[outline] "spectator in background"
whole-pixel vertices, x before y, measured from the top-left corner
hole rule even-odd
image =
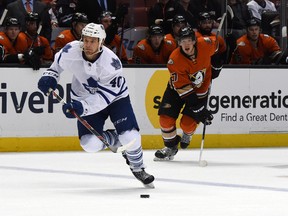
[[[77,12],[78,13],[73,14],[72,19],[71,28],[69,29],[64,30],[56,37],[54,46],[53,47],[54,54],[64,47],[66,44],[72,41],[81,39],[82,31],[82,30],[89,22],[88,18],[87,18],[86,14]]]
[[[148,37],[138,42],[138,44],[134,47],[133,52],[133,63],[140,64],[166,64],[170,55],[172,52],[176,47],[176,45],[174,44],[169,40],[164,39],[164,32],[162,27],[158,25],[153,25],[149,27],[148,33]]]
[[[217,28],[218,26],[218,24],[221,20],[222,15],[221,10],[221,6],[217,0],[191,0],[191,10],[192,14],[196,15],[196,16],[200,14],[202,12],[213,12],[214,14],[215,20],[218,22],[214,22],[213,27],[213,28]]]
[[[157,2],[149,9],[148,14],[148,26],[155,25],[155,24],[159,25],[160,23],[164,21],[165,17],[164,16],[164,11],[166,3],[170,0],[161,0]]]
[[[268,11],[272,11],[276,12],[277,11],[275,6],[274,3],[268,0],[252,0],[247,3],[247,5],[249,10],[252,18],[256,18],[260,20],[262,19],[262,15],[263,13]]]
[[[196,38],[204,37],[209,37],[212,41],[217,40],[217,52],[211,57],[211,61],[212,79],[217,78],[219,75],[224,63],[226,62],[226,44],[222,36],[218,34],[218,38],[216,39],[216,34],[212,32],[213,28],[213,23],[215,22],[214,17],[214,13],[204,12],[203,12],[198,15],[198,25],[196,33],[195,31]]]
[[[55,7],[55,14],[57,18],[59,27],[71,27],[72,17],[76,12],[76,8],[78,3],[78,0],[57,0]]]
[[[166,34],[164,39],[172,41],[173,45],[174,43],[176,47],[178,46],[178,42],[179,34],[180,29],[187,26],[187,22],[184,16],[182,15],[175,15],[172,21],[172,33]]]
[[[48,13],[49,13],[51,21],[51,24],[52,28],[60,27],[58,25],[58,20],[56,16],[56,0],[40,0],[44,3],[49,7]]]
[[[4,27],[5,27],[3,32],[0,32],[1,55],[2,62],[11,63],[24,63],[24,54],[27,48],[26,43],[26,42],[23,38],[19,37],[18,36],[20,32],[21,28],[20,26],[20,22],[15,18],[7,17],[4,23]]]
[[[50,16],[48,12],[48,6],[44,3],[40,1],[36,0],[30,0],[29,5],[26,0],[22,1],[23,0],[17,0],[7,5],[7,17],[12,17],[17,18],[21,25],[22,32],[23,31],[27,30],[26,29],[25,17],[28,12],[32,12],[38,14],[40,18],[42,28],[41,29],[40,35],[48,39],[49,43],[51,39],[51,37],[52,29]]]
[[[87,14],[87,16],[90,22],[98,23],[99,19],[100,16],[102,12],[107,10],[113,13],[114,14],[116,14],[116,7],[117,3],[116,0],[103,0],[105,5],[101,6],[102,5],[100,0],[79,0],[76,8],[77,12],[81,12]]]
[[[227,62],[229,62],[231,58],[231,55],[233,51],[236,47],[236,40],[240,37],[246,33],[246,21],[250,19],[250,15],[246,1],[242,0],[228,0],[227,11],[227,25],[228,31],[226,36],[227,50]]]
[[[169,0],[165,6],[164,12],[165,14],[165,18],[163,27],[164,27],[165,34],[173,33],[172,32],[172,22],[175,15],[183,15],[187,21],[190,26],[194,28],[197,26],[196,20],[194,15],[192,12],[192,5],[190,0],[178,0],[180,1],[173,0]]]
[[[26,31],[19,34],[19,38],[26,40],[26,50],[28,51],[27,56],[25,56],[26,63],[31,66],[34,70],[39,70],[41,64],[48,64],[52,63],[53,57],[52,49],[51,49],[49,41],[44,37],[39,35],[37,32],[37,30],[39,26],[40,18],[38,14],[36,13],[31,12],[27,14],[25,18],[26,30]]]
[[[104,40],[104,45],[110,49],[118,56],[122,63],[128,63],[128,60],[125,48],[122,43],[120,36],[118,35],[117,34],[118,27],[116,17],[112,15],[113,14],[109,11],[103,11],[100,17],[99,18],[99,23],[103,25],[105,29],[106,35],[105,42]]]
[[[254,18],[248,21],[247,26],[247,34],[244,35],[237,40],[237,46],[232,55],[230,63],[233,64],[246,64],[250,65],[259,64],[269,64],[277,62],[278,60],[282,63],[286,62],[286,57],[281,55],[281,50],[278,44],[274,38],[266,34],[261,34],[260,21]],[[284,59],[279,59],[281,57]]]

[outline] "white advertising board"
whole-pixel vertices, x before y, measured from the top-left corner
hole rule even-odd
[[[246,69],[226,68],[222,70],[219,78],[213,81],[210,97],[210,107],[214,114],[213,124],[207,128],[207,134],[220,134],[287,133],[288,110],[288,91],[287,84],[288,76],[287,69]],[[1,115],[0,132],[0,137],[46,137],[77,136],[76,120],[66,119],[62,112],[61,105],[54,99],[45,97],[37,88],[37,83],[44,69],[34,73],[30,68],[0,68],[1,77],[0,86],[0,111]],[[169,75],[166,68],[124,68],[124,73],[128,83],[131,98],[139,125],[141,130],[141,134],[152,135],[160,135],[160,132],[157,113],[157,109],[166,85]],[[64,89],[65,95],[65,99],[68,99],[66,93],[70,86],[71,75],[67,72],[64,72],[59,83],[60,94]],[[203,131],[197,130],[198,135]],[[109,122],[107,128],[112,126]]]

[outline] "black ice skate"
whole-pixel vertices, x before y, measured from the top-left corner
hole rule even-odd
[[[154,161],[158,161],[165,160],[170,161],[168,160],[173,160],[175,155],[177,154],[178,150],[177,146],[176,146],[172,148],[166,147],[162,148],[164,149],[158,150],[155,152],[155,156]]]
[[[180,147],[183,149],[185,149],[189,146],[192,136],[187,134],[183,132],[180,143]]]
[[[136,171],[135,171],[131,169],[131,170],[133,174],[136,178],[137,179],[141,182],[142,182],[145,187],[148,188],[155,188],[153,182],[155,178],[154,177],[154,176],[149,174],[145,172],[144,168],[140,169],[142,170]]]

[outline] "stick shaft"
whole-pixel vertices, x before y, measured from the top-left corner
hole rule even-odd
[[[117,149],[118,151],[117,147],[111,146],[109,144],[105,139],[105,138],[98,133],[89,123],[80,116],[73,110],[70,110],[71,113],[77,118],[79,122],[85,126],[89,131],[101,140],[103,144],[111,150],[111,151],[115,153],[118,152]],[[66,101],[62,98],[54,91],[52,91],[53,96],[62,104],[66,104]]]

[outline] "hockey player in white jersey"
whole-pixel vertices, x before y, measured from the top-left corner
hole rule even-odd
[[[73,73],[71,92],[72,102],[63,105],[62,109],[67,118],[75,118],[70,111],[72,110],[85,120],[99,133],[103,136],[110,145],[124,145],[136,139],[135,144],[127,148],[123,155],[134,176],[147,187],[153,187],[154,176],[145,172],[143,161],[143,155],[141,143],[141,136],[139,132],[139,128],[130,101],[128,89],[126,81],[123,75],[121,62],[117,56],[109,49],[103,45],[106,35],[103,25],[93,23],[89,23],[83,28],[81,40],[69,43],[56,54],[52,65],[43,74],[38,83],[38,87],[45,95],[49,95],[50,89],[55,90],[61,74],[64,71]],[[105,145],[85,127],[78,121],[77,123],[80,142],[81,147],[87,152],[96,152],[105,148]],[[104,123],[109,116],[116,130],[111,130],[103,131]]]

